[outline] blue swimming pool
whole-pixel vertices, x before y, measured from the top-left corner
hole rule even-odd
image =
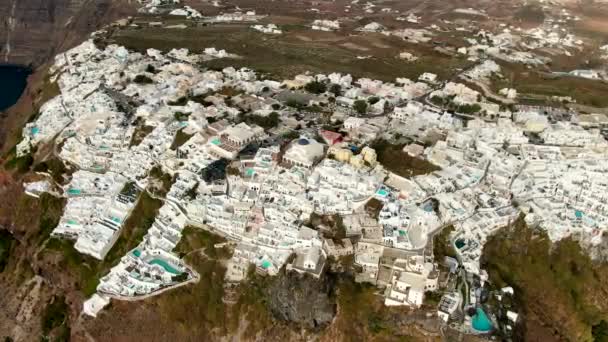
[[[68,189],[68,191],[67,191],[69,195],[77,195],[81,194],[81,190],[77,189],[76,189],[70,188],[72,189]]]
[[[157,259],[153,259],[148,263],[154,265],[158,265],[164,268],[167,272],[175,274],[179,274],[183,273],[172,266],[166,261],[165,260],[156,258]]]
[[[492,324],[490,320],[486,314],[481,308],[477,308],[476,310],[476,314],[473,316],[472,321],[472,327],[476,330],[482,332],[487,332],[491,330],[492,330]]]
[[[388,195],[388,191],[384,189],[379,189],[377,192],[378,195],[384,197]]]

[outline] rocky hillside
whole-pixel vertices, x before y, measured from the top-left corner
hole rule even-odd
[[[514,287],[517,300],[523,309],[522,318],[522,331],[518,333],[527,341],[605,341],[608,334],[608,321],[605,316],[608,311],[608,281],[605,275],[608,270],[608,264],[592,261],[575,240],[568,238],[554,244],[551,243],[545,232],[527,227],[523,219],[519,219],[510,227],[505,228],[489,239],[483,250],[482,266],[488,270],[491,282],[500,287],[508,285]]]
[[[0,17],[3,22],[0,26],[0,62],[37,66],[41,65],[58,53],[80,42],[83,38],[103,25],[135,12],[136,1],[124,0],[8,0],[0,2]]]

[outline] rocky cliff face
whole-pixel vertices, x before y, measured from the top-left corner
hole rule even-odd
[[[102,26],[115,20],[135,13],[136,7],[136,0],[8,0],[0,2],[0,17],[3,22],[0,26],[0,63],[9,63],[38,66],[47,61],[58,53],[80,42],[89,34]]]
[[[285,321],[291,322],[311,330],[315,330],[323,328],[330,324],[336,313],[336,304],[334,299],[331,294],[336,281],[325,273],[320,279],[316,279],[308,275],[302,275],[295,272],[283,272],[276,277],[266,291],[270,311],[278,318]]]

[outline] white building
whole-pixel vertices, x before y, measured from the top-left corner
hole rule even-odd
[[[324,145],[313,139],[302,137],[293,141],[283,157],[283,163],[284,161],[287,165],[304,167],[309,169],[325,155]]]

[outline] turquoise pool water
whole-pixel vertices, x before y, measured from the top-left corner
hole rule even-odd
[[[383,197],[388,195],[388,191],[385,190],[385,189],[381,189],[377,191],[377,194],[381,196],[383,196]]]
[[[68,194],[73,195],[77,195],[81,194],[81,190],[79,189],[75,189],[71,188],[73,189],[68,189]]]
[[[40,131],[41,130],[37,127],[32,127],[31,130],[31,134],[34,135],[38,134]]]
[[[133,252],[133,255],[139,258],[141,255],[141,251],[140,251],[137,249],[136,248]]]
[[[255,172],[255,170],[250,168],[249,167],[246,171],[246,176],[252,176]]]
[[[576,218],[580,219],[581,218],[583,217],[583,213],[581,211],[577,210],[576,209],[575,214]]]
[[[216,138],[212,140],[211,143],[215,145],[220,145],[221,143],[220,139],[218,138]]]
[[[492,328],[492,324],[490,320],[485,313],[482,308],[476,308],[476,313],[473,317],[472,322],[472,327],[476,330],[482,332],[486,332],[491,330]]]
[[[261,266],[262,266],[263,269],[268,269],[271,265],[271,263],[270,262],[265,260],[266,261],[263,261]]]
[[[117,223],[121,223],[121,219],[117,217],[111,217],[111,220]]]
[[[158,265],[164,268],[167,272],[175,274],[181,274],[182,272],[178,270],[173,267],[166,261],[162,259],[152,259],[149,263],[149,264]]]
[[[466,244],[464,240],[460,239],[456,240],[455,244],[458,249],[460,249],[466,245],[464,244]]]

